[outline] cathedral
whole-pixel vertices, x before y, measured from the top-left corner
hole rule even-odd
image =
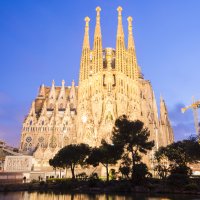
[[[125,44],[125,37],[123,29],[122,16],[122,7],[117,7],[118,17],[118,21],[116,39],[116,48],[102,48],[102,40],[100,16],[101,7],[96,7],[96,22],[94,36],[93,46],[90,45],[89,32],[89,27],[90,17],[85,17],[85,30],[80,63],[79,82],[78,87],[73,80],[71,86],[65,86],[65,80],[62,81],[61,85],[57,86],[53,80],[51,86],[41,85],[37,96],[32,103],[30,110],[24,121],[21,136],[20,151],[25,154],[32,155],[37,161],[39,165],[48,166],[48,160],[54,156],[60,148],[72,143],[86,143],[92,146],[98,146],[103,138],[109,142],[110,140],[115,120],[122,115],[127,115],[130,120],[141,120],[150,131],[150,140],[155,140],[155,150],[161,146],[165,146],[173,142],[173,131],[169,121],[167,109],[164,100],[160,98],[160,104],[159,115],[153,90],[150,81],[144,79],[140,68],[137,62],[132,26],[132,17],[127,17],[128,27],[128,45]]]

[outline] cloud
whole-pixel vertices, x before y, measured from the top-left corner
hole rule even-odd
[[[169,115],[172,126],[174,131],[175,139],[176,141],[188,138],[190,135],[195,134],[194,121],[193,114],[191,109],[186,111],[184,114],[181,112],[181,108],[185,107],[186,106],[182,103],[176,103],[169,111]]]

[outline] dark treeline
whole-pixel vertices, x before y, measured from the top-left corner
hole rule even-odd
[[[146,164],[142,162],[142,156],[145,155],[154,148],[154,141],[149,141],[150,132],[146,127],[145,129],[143,122],[137,120],[135,121],[131,121],[124,115],[117,119],[114,126],[110,143],[108,143],[104,140],[101,141],[101,145],[98,147],[91,147],[86,144],[71,144],[62,148],[53,158],[49,160],[49,164],[55,169],[71,169],[72,179],[74,180],[81,177],[87,179],[86,173],[82,173],[78,175],[75,175],[75,171],[76,167],[81,166],[83,169],[92,166],[96,167],[101,164],[106,170],[106,180],[109,181],[109,178],[116,179],[116,172],[118,175],[118,179],[129,180],[137,185],[145,183],[152,175],[148,170],[148,168]],[[187,140],[179,141],[171,144],[165,147],[161,147],[154,155],[154,170],[156,174],[161,180],[177,186],[191,184],[190,176],[192,172],[189,166],[189,164],[197,162],[200,160],[200,147],[198,138],[192,137]],[[116,164],[120,167],[118,173],[112,168],[109,176],[109,169],[112,164]],[[91,177],[99,178],[97,174],[92,174]]]

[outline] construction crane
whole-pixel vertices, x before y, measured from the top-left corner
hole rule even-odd
[[[193,98],[193,102],[192,104],[181,109],[181,110],[183,114],[186,110],[191,109],[193,110],[194,119],[195,129],[198,136],[199,138],[200,136],[200,127],[198,117],[198,108],[200,108],[200,99],[199,101],[195,101],[194,96]]]

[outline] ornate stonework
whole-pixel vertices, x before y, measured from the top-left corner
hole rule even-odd
[[[9,172],[30,172],[32,169],[33,161],[33,157],[31,156],[6,156],[4,168],[4,171]]]
[[[122,21],[122,8],[118,7],[118,22],[116,42],[116,49],[110,48],[103,49],[100,21],[100,7],[97,7],[96,23],[93,48],[90,48],[89,35],[89,17],[85,17],[85,32],[80,65],[79,82],[79,86],[75,86],[73,81],[72,86],[66,87],[63,80],[61,86],[55,86],[54,80],[51,87],[42,85],[36,98],[33,102],[29,113],[24,121],[21,137],[21,143],[20,147],[21,151],[31,154],[39,161],[46,162],[62,147],[71,143],[78,143],[82,142],[87,143],[91,146],[99,145],[103,138],[110,142],[110,138],[115,119],[124,114],[132,120],[138,119],[144,122],[145,126],[150,130],[150,139],[155,140],[156,148],[160,146],[164,146],[173,142],[173,131],[170,124],[165,103],[163,99],[160,100],[160,118],[158,115],[156,101],[150,81],[144,79],[137,61],[132,30],[132,18],[128,16],[128,46],[125,45]]]

